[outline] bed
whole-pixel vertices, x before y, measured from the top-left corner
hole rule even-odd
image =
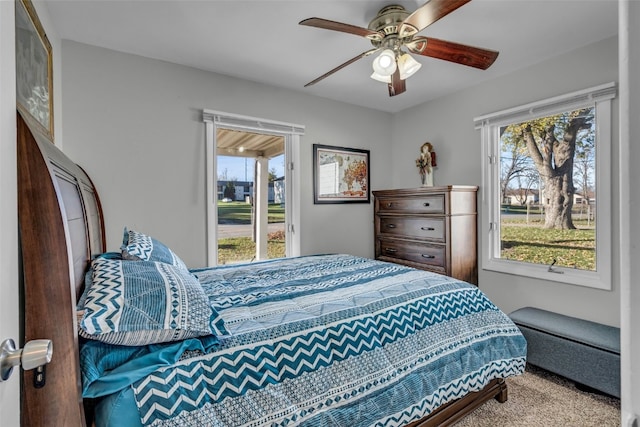
[[[507,400],[506,378],[524,372],[526,343],[518,329],[477,287],[445,276],[346,254],[323,254],[190,271],[173,251],[157,240],[137,230],[125,230],[121,249],[115,252],[106,252],[102,209],[96,189],[87,174],[42,135],[31,131],[28,122],[18,115],[19,220],[23,269],[25,339],[52,338],[54,351],[44,385],[35,381],[34,371],[23,372],[22,421],[24,425],[171,426],[183,425],[428,426],[451,425],[489,399]]]

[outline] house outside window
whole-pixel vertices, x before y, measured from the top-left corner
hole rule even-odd
[[[475,118],[476,128],[481,129],[483,182],[481,231],[484,235],[481,260],[483,269],[603,289],[611,289],[611,154],[611,101],[616,95],[615,83],[611,83]]]

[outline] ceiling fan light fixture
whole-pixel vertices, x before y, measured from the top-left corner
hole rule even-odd
[[[303,20],[298,24],[365,37],[372,43],[373,49],[368,50],[343,63],[305,85],[307,87],[317,83],[358,60],[373,54],[379,54],[373,61],[373,79],[388,83],[389,95],[394,96],[406,91],[405,80],[417,72],[422,66],[405,51],[407,50],[413,54],[444,60],[471,67],[484,70],[493,64],[499,53],[495,51],[418,35],[422,30],[466,4],[470,0],[429,0],[412,12],[408,11],[401,5],[391,5],[383,7],[369,24],[368,28],[315,17]]]
[[[371,75],[370,77],[373,79],[383,83],[391,83],[391,76],[386,76],[379,74],[378,73],[374,71]]]
[[[396,70],[397,66],[395,58],[395,53],[390,49],[386,49],[381,52],[379,56],[374,59],[373,63],[373,67],[374,73],[379,75],[388,77],[392,75]]]
[[[422,64],[415,60],[412,56],[407,53],[403,53],[398,59],[398,66],[400,73],[400,77],[403,81],[410,77],[414,74],[421,68]]]

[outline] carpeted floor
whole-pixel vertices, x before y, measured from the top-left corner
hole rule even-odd
[[[508,401],[502,404],[494,400],[489,401],[458,423],[454,427],[531,427],[535,426],[546,427],[616,427],[620,425],[620,400],[612,397],[578,390],[572,382],[540,369],[528,365],[524,375],[507,379],[508,389]]]

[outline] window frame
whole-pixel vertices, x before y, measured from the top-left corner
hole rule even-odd
[[[482,241],[481,268],[487,270],[611,291],[612,274],[611,189],[612,101],[616,96],[616,84],[612,82],[605,84],[474,118],[475,128],[480,130],[482,144],[481,157],[482,161],[481,224]],[[590,106],[595,107],[596,127],[596,228],[596,270],[592,271],[530,263],[500,258],[500,146],[499,129],[503,126]]]
[[[292,257],[299,256],[301,252],[301,241],[299,229],[300,219],[300,175],[293,165],[300,164],[300,141],[305,132],[305,126],[301,125],[205,109],[202,113],[202,120],[205,124],[206,190],[206,201],[207,233],[206,237],[207,251],[207,267],[217,266],[218,255],[217,234],[217,178],[216,162],[217,142],[217,132],[219,128],[250,132],[283,136],[285,140],[285,179],[287,183],[285,187],[285,200],[291,201],[286,203],[285,214],[285,257]]]

